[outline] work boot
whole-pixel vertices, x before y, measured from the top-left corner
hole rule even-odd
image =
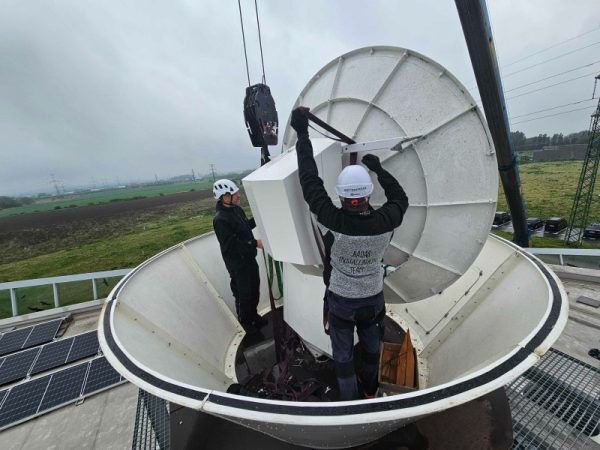
[[[362,398],[365,399],[372,399],[376,398],[378,389],[377,387],[369,389],[367,387],[359,375],[357,378],[359,390],[362,392]]]

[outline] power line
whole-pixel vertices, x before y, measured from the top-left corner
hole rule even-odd
[[[520,97],[543,90],[559,85],[569,82],[577,80],[583,78],[588,77],[595,74],[595,73],[596,72],[592,73],[573,78],[556,83],[540,88],[525,92],[511,97],[507,97],[506,100],[514,99]]]
[[[552,45],[546,48],[533,53],[512,62],[504,66],[503,68],[509,67],[522,61],[559,46],[563,44],[574,40],[591,33],[600,30],[600,26],[591,30],[589,30],[583,33]]]
[[[571,54],[584,49],[600,44],[600,41],[581,47],[565,53],[559,55],[526,67],[516,71],[510,73],[505,75],[501,74],[502,81],[508,77],[513,75],[530,69],[538,66],[555,60]],[[478,85],[471,82],[467,87],[469,91]],[[509,66],[503,66],[499,69],[504,69]],[[475,80],[472,77],[471,80]]]
[[[533,115],[538,113],[552,110],[560,108],[567,106],[570,106],[575,105],[594,100],[595,99],[584,99],[586,100],[582,100],[570,103],[559,105],[552,107],[539,110],[511,117],[510,120],[514,119],[527,116]]]
[[[535,64],[518,70],[502,76],[503,80],[511,76],[522,72],[538,66],[546,63],[569,55],[581,50],[600,44],[600,40],[596,42],[573,50],[551,58],[540,62]]]
[[[513,122],[512,125],[533,121],[545,118],[557,116],[565,114],[583,110],[594,108],[597,108],[594,106],[589,106],[587,107],[586,107],[575,109],[570,110],[558,113],[542,116],[535,118],[525,120],[516,122]]]
[[[571,72],[600,63],[600,60],[587,64],[559,73],[543,78],[539,79],[539,80],[524,84],[504,91],[506,93],[531,85],[536,84],[543,81]]]

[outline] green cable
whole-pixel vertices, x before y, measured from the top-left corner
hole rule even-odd
[[[282,298],[283,294],[283,284],[280,265],[281,263],[273,259],[271,255],[268,255],[268,263],[267,260],[266,253],[263,248],[263,259],[265,264],[265,268],[267,275],[268,286],[270,290],[274,281],[273,272],[273,266],[275,266],[275,271],[277,276],[278,288],[281,295],[273,300],[278,300]]]

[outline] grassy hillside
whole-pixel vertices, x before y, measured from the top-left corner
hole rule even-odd
[[[155,254],[182,241],[212,230],[212,214],[207,211],[198,216],[192,217],[172,216],[153,222],[141,223],[137,225],[137,230],[101,240],[58,250],[34,257],[0,265],[0,282],[63,275],[83,273],[134,267]],[[52,308],[53,304],[52,286],[43,286],[17,290],[18,306],[20,314]],[[62,306],[92,299],[92,287],[90,281],[59,284],[59,296]],[[10,295],[8,291],[0,291],[0,318],[11,316]],[[104,279],[97,282],[99,299],[105,297],[119,279]]]
[[[212,229],[212,215],[204,214],[199,216],[186,218],[170,217],[159,221],[139,224],[136,230],[129,233],[112,237],[94,242],[62,249],[45,254],[11,263],[0,265],[0,282],[24,279],[92,272],[132,267],[137,265],[162,250],[182,241],[203,233]]]
[[[553,162],[525,164],[519,167],[522,191],[525,203],[527,217],[537,217],[546,218],[552,216],[561,216],[568,219],[571,211],[573,199],[576,189],[583,161],[570,161],[566,162]],[[589,218],[589,222],[600,221],[600,190],[596,189]],[[500,185],[498,199],[498,210],[507,211],[507,205],[502,188]]]

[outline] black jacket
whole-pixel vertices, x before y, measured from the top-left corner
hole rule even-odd
[[[255,226],[254,218],[248,219],[240,206],[224,207],[220,201],[216,203],[216,214],[213,220],[213,226],[220,245],[222,256],[228,271],[234,272],[248,264],[255,261],[257,253],[256,242],[251,231]]]
[[[391,232],[401,224],[405,213],[408,207],[408,199],[403,189],[395,178],[383,168],[377,172],[378,181],[382,187],[388,201],[376,210],[372,208],[365,212],[357,213],[338,208],[333,203],[329,197],[318,174],[318,170],[313,155],[312,145],[307,134],[300,134],[296,146],[300,182],[305,200],[309,206],[311,212],[315,214],[318,222],[332,232],[350,236],[376,236]],[[325,245],[324,282],[328,287],[331,271],[331,265],[330,256],[334,238],[331,233],[327,233],[322,237]]]

